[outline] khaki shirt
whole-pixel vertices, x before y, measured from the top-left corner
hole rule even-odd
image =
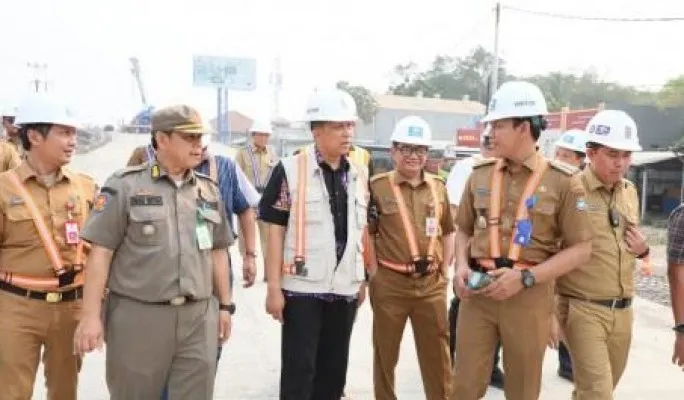
[[[144,163],[148,162],[147,155],[147,145],[140,146],[135,148],[127,163],[127,167],[140,165]]]
[[[8,142],[0,141],[0,173],[11,169],[17,166],[21,163],[21,159],[19,153],[16,151],[15,146]]]
[[[101,190],[82,234],[83,238],[94,244],[114,251],[108,282],[110,292],[145,302],[167,301],[177,296],[189,296],[199,299],[210,298],[213,289],[211,251],[200,250],[196,232],[199,218],[206,223],[213,241],[211,249],[227,249],[233,240],[226,223],[224,207],[221,201],[217,185],[210,178],[192,171],[188,172],[180,188],[156,162],[124,169],[111,176]]]
[[[536,204],[529,212],[533,228],[530,244],[521,249],[519,260],[530,263],[541,263],[561,250],[559,245],[561,241],[568,247],[591,239],[590,222],[586,211],[585,192],[576,169],[561,163],[550,161],[534,194],[537,198]],[[466,187],[458,212],[456,222],[460,230],[473,238],[471,245],[471,258],[490,258],[489,229],[476,221],[488,219],[490,207],[491,181],[496,159],[487,159],[475,165]],[[505,163],[502,186],[500,237],[501,257],[507,257],[512,238],[515,218],[519,202],[528,179],[543,158],[542,153],[536,153],[523,162],[522,168],[515,173],[511,173]]]
[[[239,150],[236,156],[236,163],[240,166],[256,189],[261,192],[265,187],[273,168],[277,163],[278,159],[271,145],[265,148],[259,149],[253,144],[248,144],[249,149],[246,147]],[[255,172],[256,165],[256,174]]]
[[[55,277],[53,266],[39,235],[31,213],[10,178],[9,172],[5,172],[0,175],[0,270],[38,278]],[[97,188],[95,181],[89,176],[75,172],[65,167],[59,171],[54,185],[49,188],[39,181],[35,172],[25,160],[15,170],[19,178],[24,184],[44,219],[65,265],[75,264],[76,246],[67,244],[66,239],[65,223],[69,220],[69,208],[73,206],[72,217],[77,222],[83,220],[88,211],[84,206],[84,201],[88,207],[94,198]],[[83,254],[87,254],[87,246]]]
[[[397,173],[395,182],[399,187],[403,198],[412,224],[409,228],[413,229],[418,248],[421,256],[426,256],[431,239],[426,232],[426,224],[427,218],[439,214],[439,220],[437,226],[437,239],[434,256],[440,265],[443,261],[443,253],[442,238],[453,232],[454,228],[445,186],[442,180],[434,175],[425,173],[424,179],[418,186],[414,187]],[[371,179],[371,204],[377,209],[377,218],[371,218],[369,226],[369,232],[375,235],[375,242],[377,258],[394,263],[406,263],[412,260],[405,230],[390,183],[390,175],[396,173],[392,171],[387,173],[379,174]],[[425,180],[430,178],[435,186],[438,198],[434,199],[430,188]]]
[[[612,190],[608,188],[600,181],[591,168],[587,167],[581,174],[582,182],[587,193],[586,204],[593,234],[591,260],[557,280],[557,293],[574,297],[593,299],[606,299],[630,297],[634,296],[633,270],[636,264],[635,256],[628,251],[624,235],[628,225],[637,225],[639,221],[639,203],[636,189],[630,181],[624,180]],[[614,228],[609,224],[609,204],[613,205],[620,215],[619,227]]]

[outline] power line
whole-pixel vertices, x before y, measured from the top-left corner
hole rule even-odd
[[[603,17],[592,17],[575,15],[563,14],[540,11],[528,10],[512,6],[502,5],[502,8],[513,11],[533,15],[552,18],[591,21],[618,22],[679,22],[684,21],[684,17],[666,17],[644,18],[625,18]]]

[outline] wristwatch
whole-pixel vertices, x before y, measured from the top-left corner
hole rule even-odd
[[[230,315],[233,315],[234,314],[236,310],[236,306],[234,302],[233,304],[231,301],[231,303],[227,305],[225,304],[219,304],[219,310],[222,311],[228,311]]]
[[[684,334],[684,324],[678,324],[672,329],[676,332],[680,334]]]
[[[534,273],[528,269],[523,269],[521,272],[521,277],[522,283],[525,288],[530,288],[535,285],[536,281],[536,279]]]
[[[246,251],[245,254],[247,256],[254,257],[252,258],[257,258],[257,253],[254,251]]]

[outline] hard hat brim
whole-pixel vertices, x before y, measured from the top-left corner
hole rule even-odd
[[[587,140],[587,143],[595,143],[608,148],[620,151],[628,151],[637,152],[643,150],[642,146],[637,143],[629,142],[626,141],[622,142],[611,142],[600,140],[592,140]]]

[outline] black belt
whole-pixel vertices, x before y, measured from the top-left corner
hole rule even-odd
[[[22,297],[26,297],[31,299],[44,301],[50,303],[67,302],[83,298],[83,289],[80,287],[61,292],[48,292],[28,290],[5,282],[0,281],[0,290],[8,292]]]
[[[632,303],[632,298],[626,298],[604,299],[599,300],[593,299],[584,299],[571,296],[564,296],[577,300],[586,301],[590,303],[600,305],[612,309],[624,309],[630,307]]]
[[[181,306],[188,303],[192,303],[200,301],[205,299],[199,299],[189,296],[177,296],[169,300],[159,301],[145,301],[141,300],[125,295],[117,293],[113,293],[114,295],[128,299],[137,302],[150,305],[162,305]]]

